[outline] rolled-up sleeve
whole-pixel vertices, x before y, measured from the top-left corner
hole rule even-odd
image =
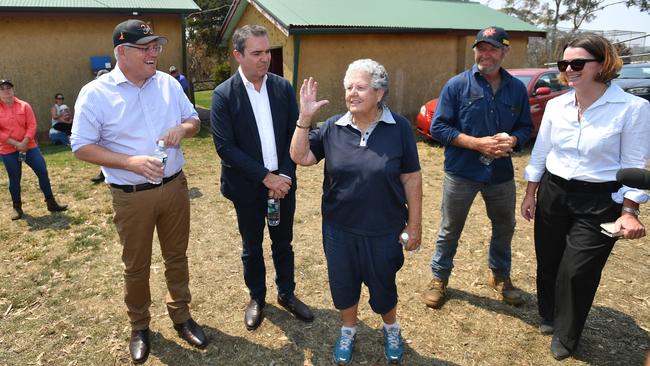
[[[74,122],[72,126],[71,141],[71,148],[73,152],[86,145],[95,144],[99,142],[100,136],[100,127],[97,119],[96,112],[92,107],[98,103],[93,103],[90,93],[88,93],[86,88],[82,88],[75,104],[75,109]]]

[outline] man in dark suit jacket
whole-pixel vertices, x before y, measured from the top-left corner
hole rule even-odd
[[[270,49],[266,28],[255,25],[239,28],[233,35],[234,55],[240,66],[235,74],[216,88],[213,94],[211,116],[212,131],[216,150],[221,159],[221,193],[234,203],[243,246],[242,257],[245,283],[249,289],[251,299],[245,311],[245,325],[250,330],[256,329],[263,321],[266,290],[265,278],[266,274],[262,246],[265,218],[267,211],[267,199],[272,198],[280,199],[280,223],[276,226],[268,226],[278,291],[278,303],[299,319],[310,322],[314,317],[310,309],[294,296],[294,254],[291,248],[296,186],[295,165],[289,156],[289,147],[298,116],[298,109],[294,90],[286,80],[268,72],[270,61]]]

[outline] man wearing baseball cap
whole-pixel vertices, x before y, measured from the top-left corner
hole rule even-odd
[[[497,293],[500,299],[509,304],[517,306],[523,303],[521,292],[513,287],[510,277],[511,267],[511,243],[515,226],[515,187],[513,169],[510,153],[524,144],[533,129],[526,87],[523,83],[509,74],[501,65],[509,50],[510,45],[509,36],[503,28],[491,26],[478,32],[472,46],[476,65],[450,79],[442,89],[430,130],[431,136],[445,145],[445,174],[443,185],[442,214],[435,251],[431,263],[433,278],[423,295],[425,305],[437,309],[444,304],[448,282],[453,266],[453,259],[457,249],[459,239],[474,198],[480,192],[485,202],[488,216],[493,224],[488,257],[490,272],[488,283]]]
[[[169,74],[175,78],[180,84],[185,94],[189,96],[189,84],[185,76],[177,70],[176,66],[172,65],[169,69]]]
[[[101,165],[113,198],[114,220],[123,249],[122,258],[124,263],[125,301],[132,330],[129,348],[133,362],[140,363],[145,362],[150,352],[149,331],[151,299],[149,281],[153,234],[156,230],[164,260],[167,289],[167,311],[179,336],[195,347],[204,348],[208,342],[203,330],[191,317],[189,307],[190,300],[188,261],[186,254],[188,244],[190,211],[187,182],[182,169],[185,162],[180,146],[181,141],[197,133],[200,126],[198,115],[177,81],[167,73],[157,71],[158,58],[167,39],[155,34],[148,24],[139,20],[126,20],[115,27],[113,34],[114,52],[118,64],[113,70],[83,86],[77,99],[71,139],[73,153],[78,159]],[[152,156],[160,139],[164,142],[167,158],[161,160]]]

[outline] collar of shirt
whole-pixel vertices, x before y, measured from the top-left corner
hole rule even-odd
[[[240,65],[239,69],[238,67],[238,72],[246,88],[251,88],[256,91],[254,84],[247,79],[242,70]],[[266,88],[266,82],[268,78],[268,74],[267,76],[266,73],[262,81],[262,88]]]
[[[363,132],[353,123],[352,118],[352,114],[348,111],[340,118],[335,122],[336,125],[341,126],[349,126],[360,132],[361,132],[361,136],[359,146],[365,147],[370,136],[376,127],[379,122],[383,122],[387,124],[397,124],[392,114],[386,106],[382,107],[382,112],[379,118],[371,124],[367,130]]]
[[[124,83],[128,83],[134,86],[139,88],[143,88],[149,83],[157,77],[157,72],[150,77],[146,79],[145,83],[140,87],[137,86],[128,80],[120,68],[118,63],[115,68],[109,72],[110,76],[108,80],[112,82],[115,86]]]
[[[506,71],[503,67],[500,67],[499,72],[501,79],[499,90],[501,90],[506,84],[510,82],[513,76]],[[485,85],[489,87],[489,84],[478,68],[478,65],[474,64],[472,67],[471,71],[474,76],[475,80],[481,80]]]
[[[610,83],[604,94],[591,105],[587,110],[589,110],[608,103],[625,103],[627,100],[625,93],[620,87],[611,87],[612,85]],[[577,104],[575,90],[571,89],[570,91],[560,96],[556,97],[563,108],[570,107],[577,109]]]

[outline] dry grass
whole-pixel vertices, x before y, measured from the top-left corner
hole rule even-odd
[[[0,262],[0,365],[109,365],[130,363],[127,347],[129,327],[122,299],[121,248],[113,225],[109,191],[102,185],[92,185],[87,179],[96,174],[97,168],[74,160],[65,149],[48,148],[46,157],[57,197],[72,207],[65,214],[48,215],[33,174],[25,170],[23,185],[25,220],[9,221],[10,202],[4,169],[0,174]],[[239,256],[241,248],[233,207],[218,191],[219,164],[209,136],[190,140],[185,146],[188,164],[185,170],[191,187],[192,227],[189,249],[193,316],[204,326],[212,342],[205,351],[195,350],[180,341],[171,326],[164,305],[165,286],[160,252],[156,247],[151,267],[153,350],[147,365],[330,365],[331,351],[340,323],[330,299],[320,233],[320,206],[322,166],[300,169],[295,238],[297,294],[315,310],[317,320],[308,326],[290,317],[275,302],[272,263],[267,261],[269,294],[266,320],[258,330],[249,333],[243,326],[243,310],[247,300]],[[418,255],[408,255],[398,278],[400,320],[407,343],[404,365],[544,365],[554,363],[548,351],[550,337],[538,334],[535,295],[535,265],[531,224],[519,220],[513,244],[513,279],[526,294],[527,303],[518,309],[496,301],[486,283],[486,252],[490,229],[481,198],[476,200],[462,237],[451,282],[451,298],[441,310],[426,309],[419,297],[430,278],[429,262],[439,221],[442,168],[442,149],[420,141],[418,145],[423,168],[425,199],[424,246]],[[565,360],[564,365],[641,365],[650,344],[650,273],[649,238],[636,241],[619,241],[609,261],[575,359]],[[384,365],[380,318],[369,309],[366,291],[361,300],[360,328],[354,365]],[[528,154],[514,158],[519,177]],[[642,210],[647,225],[650,214],[647,204]],[[518,179],[518,192],[523,192],[523,182]]]

